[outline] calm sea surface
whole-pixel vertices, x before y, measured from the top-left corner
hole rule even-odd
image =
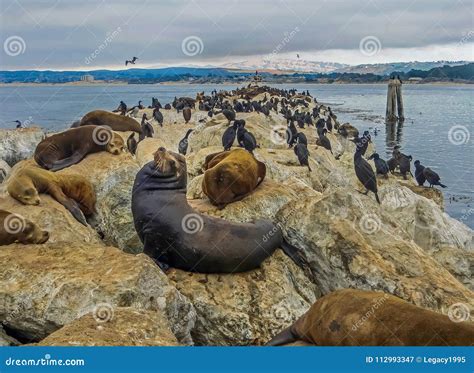
[[[474,229],[474,138],[473,117],[474,87],[468,86],[422,85],[404,85],[403,89],[406,120],[402,126],[386,126],[384,120],[386,97],[386,85],[324,85],[296,84],[294,85],[274,85],[280,88],[308,89],[319,101],[330,105],[341,123],[349,122],[361,130],[377,130],[378,134],[373,138],[378,152],[386,159],[395,144],[401,145],[403,152],[411,155],[440,174],[442,182],[449,187],[444,189],[446,212]],[[134,105],[141,99],[145,105],[150,105],[152,96],[157,97],[163,104],[171,101],[176,96],[187,96],[194,97],[197,92],[204,91],[208,93],[215,87],[210,85],[104,85],[102,86],[42,86],[0,87],[0,128],[8,128],[15,125],[10,121],[18,120],[39,125],[44,128],[53,131],[64,129],[89,111],[100,108],[105,109],[115,109],[121,99],[129,105]],[[233,89],[238,86],[219,85],[217,89]]]

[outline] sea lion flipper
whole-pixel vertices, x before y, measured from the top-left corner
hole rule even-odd
[[[257,186],[260,185],[261,181],[262,183],[266,175],[266,166],[264,163],[257,160],[258,170],[258,181]]]
[[[84,158],[85,154],[82,152],[76,152],[71,156],[57,161],[53,163],[51,168],[49,169],[52,171],[58,171],[65,168],[78,163]]]
[[[87,222],[85,217],[78,204],[76,201],[66,196],[60,187],[56,185],[50,185],[48,191],[54,199],[64,206],[74,217],[77,220],[83,225],[87,226]]]
[[[265,344],[265,346],[279,346],[297,341],[298,339],[294,334],[292,331],[292,327],[290,326],[278,334]]]

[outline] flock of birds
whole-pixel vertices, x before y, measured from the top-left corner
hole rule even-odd
[[[208,118],[222,113],[229,123],[222,135],[222,145],[225,150],[230,150],[236,140],[239,146],[252,153],[259,146],[255,137],[246,127],[246,120],[237,118],[239,113],[245,113],[254,112],[268,116],[273,112],[282,114],[287,123],[286,140],[288,147],[293,149],[300,165],[305,166],[312,172],[309,162],[308,140],[305,134],[297,129],[314,126],[317,134],[316,145],[323,147],[333,154],[332,146],[327,134],[334,130],[340,134],[347,137],[345,130],[339,123],[336,116],[330,108],[318,104],[317,100],[310,95],[309,90],[298,93],[296,89],[284,90],[268,87],[259,87],[251,94],[255,98],[260,88],[260,93],[265,93],[261,100],[252,99],[249,91],[244,88],[230,92],[213,90],[207,97],[203,92],[198,94],[196,99],[186,97],[174,98],[173,102],[164,106],[165,110],[175,109],[179,114],[181,111],[186,124],[190,121],[193,109],[197,106],[200,111],[207,111]],[[354,154],[354,167],[357,178],[365,186],[365,195],[370,191],[374,193],[376,200],[380,203],[377,187],[377,175],[387,177],[398,168],[401,175],[407,180],[407,174],[413,175],[411,171],[412,156],[403,154],[397,146],[393,151],[392,158],[387,161],[381,158],[378,153],[374,153],[367,158],[364,157],[371,141],[370,131],[364,131],[363,136],[356,135],[352,140],[356,145],[356,150]],[[446,188],[440,181],[440,176],[430,168],[422,166],[419,160],[415,160],[415,178],[419,186],[423,186],[427,181],[430,187],[437,185]],[[141,121],[142,131],[137,142],[133,132],[128,139],[127,144],[130,150],[134,155],[138,142],[147,137],[153,137],[154,131],[147,114],[143,114]],[[119,112],[123,115],[137,116],[140,110],[145,108],[141,100],[134,106],[129,108],[122,100],[115,112]],[[162,128],[164,120],[161,103],[153,96],[151,106],[147,107],[153,109],[153,118]],[[184,137],[179,141],[178,150],[180,154],[186,155],[188,147],[188,141],[193,129],[189,129]],[[315,104],[311,111],[301,109],[309,107],[311,103]],[[375,167],[375,171],[367,160],[373,160]],[[229,96],[234,96],[233,101],[229,100]],[[339,155],[335,155],[335,159],[339,159]]]

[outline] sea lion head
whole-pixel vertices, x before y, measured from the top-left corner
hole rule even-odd
[[[185,165],[185,158],[181,155],[173,152],[167,151],[164,147],[160,147],[154,154],[155,168],[164,176],[176,176],[178,179],[186,168],[182,166]]]
[[[39,205],[41,201],[37,190],[30,179],[26,177],[21,177],[19,174],[17,177],[13,177],[8,184],[7,190],[11,197],[26,205]]]
[[[18,240],[20,243],[27,244],[42,244],[49,240],[49,232],[41,230],[37,225],[32,222],[27,220],[24,225],[23,231],[19,234]]]
[[[106,151],[114,155],[118,155],[123,152],[125,148],[125,144],[123,138],[119,135],[113,132],[110,140],[107,144]]]

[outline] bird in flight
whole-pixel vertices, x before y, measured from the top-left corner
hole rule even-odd
[[[125,61],[125,65],[126,67],[129,63],[131,64],[135,64],[138,59],[137,57],[133,57],[132,60],[127,60]]]
[[[300,57],[298,53],[297,56],[298,60]]]

